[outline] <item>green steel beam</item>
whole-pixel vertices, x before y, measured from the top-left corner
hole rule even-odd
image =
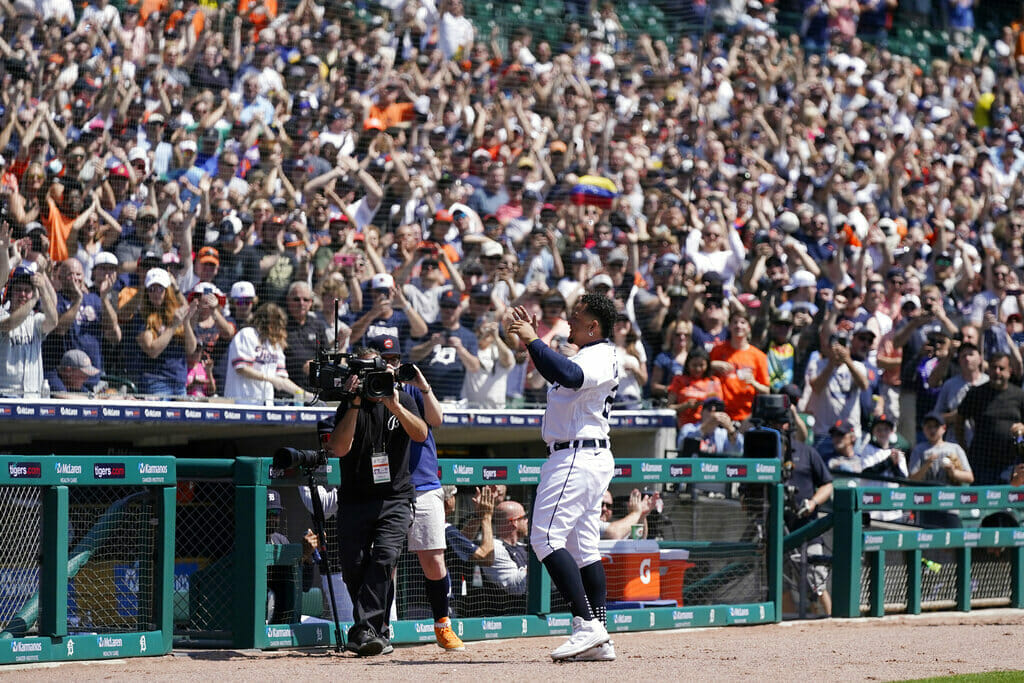
[[[164,654],[169,653],[172,645],[174,605],[174,574],[176,523],[176,486],[165,486],[157,490],[157,517],[159,521],[155,542],[156,556],[154,560],[153,601],[153,612],[156,629],[165,634],[162,643],[165,647]]]
[[[971,607],[971,595],[972,591],[971,578],[971,557],[972,553],[970,547],[959,548],[955,552],[956,558],[957,610],[965,612],[970,611]]]
[[[40,578],[39,635],[58,637],[67,635],[68,547],[68,534],[69,492],[67,486],[53,486],[42,489],[42,556]]]
[[[267,567],[264,561],[266,538],[266,486],[235,486],[234,514],[235,518],[235,543],[233,558],[232,614],[233,618],[232,633],[235,647],[246,648],[258,648],[265,644]]]
[[[874,617],[879,617],[884,616],[885,576],[885,555],[884,550],[868,554],[870,584],[871,588],[869,613]]]
[[[1011,569],[1011,587],[1010,606],[1017,609],[1024,608],[1024,548],[1018,547],[1010,551]]]
[[[782,615],[781,604],[783,596],[783,557],[782,542],[784,531],[784,521],[782,512],[784,508],[784,492],[781,483],[768,487],[768,495],[769,511],[767,525],[766,558],[768,587],[768,599],[775,607],[775,621],[781,621]]]
[[[858,489],[835,489],[833,506],[835,518],[833,541],[833,616],[837,617],[852,618],[860,616],[860,581],[862,549],[862,521],[858,505]]]
[[[922,552],[919,548],[906,553],[907,567],[907,613],[912,614],[921,614],[922,589]]]

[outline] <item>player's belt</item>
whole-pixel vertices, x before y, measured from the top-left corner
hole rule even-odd
[[[585,439],[583,440],[576,440],[552,443],[549,447],[549,453],[552,454],[561,450],[587,448],[608,448],[611,442],[607,439]]]

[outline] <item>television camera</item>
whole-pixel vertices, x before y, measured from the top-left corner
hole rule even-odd
[[[393,374],[381,357],[363,358],[347,353],[329,353],[319,349],[316,357],[310,364],[308,384],[315,389],[321,399],[327,401],[337,401],[351,399],[354,395],[344,388],[353,374],[359,378],[360,394],[363,398],[376,399],[394,396],[395,381],[404,382],[414,380],[416,376],[413,364],[403,364]]]

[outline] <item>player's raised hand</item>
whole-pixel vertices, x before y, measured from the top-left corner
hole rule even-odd
[[[539,338],[535,328],[528,316],[522,317],[517,313],[513,322],[508,328],[510,332],[518,336],[524,344],[529,344],[533,341]]]

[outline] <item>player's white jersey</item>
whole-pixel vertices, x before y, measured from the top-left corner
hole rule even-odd
[[[606,439],[609,433],[608,418],[617,390],[620,365],[616,347],[611,343],[604,341],[584,346],[569,360],[582,368],[584,376],[583,386],[578,389],[570,389],[555,383],[548,388],[547,403],[542,425],[542,438],[547,444],[578,439]]]

